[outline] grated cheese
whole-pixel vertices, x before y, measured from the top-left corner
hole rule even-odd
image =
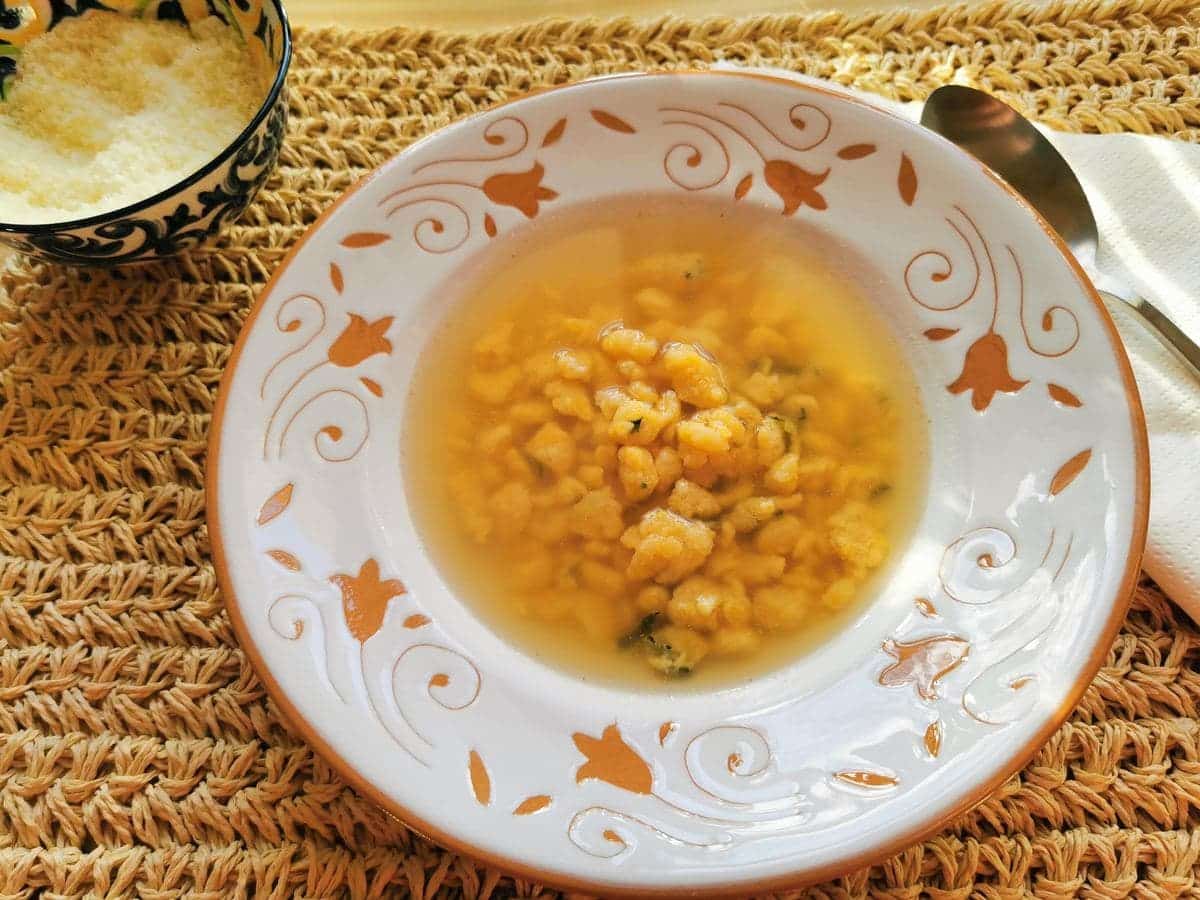
[[[63,22],[23,47],[18,72],[7,101],[0,104],[0,222],[36,224],[70,220],[114,210],[151,196],[201,168],[229,145],[254,116],[265,93],[265,74],[252,61],[233,29],[214,16],[188,26],[173,22],[137,19],[96,11]]]

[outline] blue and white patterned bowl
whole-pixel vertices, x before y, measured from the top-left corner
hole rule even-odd
[[[290,30],[281,0],[192,0],[188,2],[109,0],[0,0],[0,103],[7,83],[19,68],[21,45],[66,19],[96,9],[144,17],[190,21],[215,13],[242,34],[248,53],[259,55],[274,67],[275,74],[267,96],[246,128],[210,162],[166,189],[139,202],[106,213],[58,223],[27,225],[0,222],[0,242],[38,259],[62,264],[107,266],[154,261],[198,245],[216,234],[245,210],[275,166],[284,137],[287,115],[287,98],[283,89],[292,51]]]

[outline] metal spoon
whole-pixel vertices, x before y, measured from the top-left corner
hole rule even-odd
[[[1200,377],[1200,347],[1148,300],[1098,267],[1098,229],[1085,193],[1071,168],[1050,142],[1032,124],[1013,109],[983,91],[964,86],[950,85],[937,88],[926,101],[920,123],[945,137],[990,167],[1034,206],[1065,241],[1105,298],[1119,301],[1135,311],[1157,338]]]

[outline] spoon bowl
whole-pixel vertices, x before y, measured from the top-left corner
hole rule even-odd
[[[936,90],[926,103],[921,117],[922,124],[943,135],[993,169],[1036,207],[1083,263],[1094,263],[1098,242],[1098,229],[1084,190],[1067,162],[1050,142],[1026,119],[1006,104],[981,91],[958,85],[949,85]]]

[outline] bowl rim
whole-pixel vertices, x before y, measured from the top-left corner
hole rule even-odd
[[[496,110],[544,93],[570,90],[598,82],[661,76],[751,78],[823,94],[837,101],[865,107],[897,121],[972,162],[1028,212],[1074,272],[1112,342],[1129,409],[1135,465],[1131,534],[1122,577],[1103,629],[1074,681],[1040,730],[1018,746],[992,777],[980,780],[958,803],[938,817],[890,838],[875,849],[857,852],[842,862],[748,882],[718,882],[700,887],[619,885],[542,869],[512,857],[487,851],[429,823],[383,793],[351,765],[313,728],[272,674],[251,635],[235,593],[224,549],[218,501],[221,441],[225,409],[237,365],[256,319],[296,256],[342,204],[371,181],[386,165],[444,131],[445,125],[419,138],[351,185],[309,227],[284,256],[250,308],[226,365],[212,414],[205,471],[206,519],[215,574],[239,645],[285,720],[357,793],[417,835],[511,875],[559,888],[582,891],[599,896],[642,898],[692,897],[731,898],[807,887],[882,862],[910,846],[927,840],[994,793],[1002,784],[1025,767],[1068,718],[1099,671],[1126,616],[1139,579],[1148,526],[1150,487],[1150,459],[1144,411],[1130,361],[1115,325],[1093,283],[1060,236],[1031,204],[990,168],[938,134],[877,105],[837,89],[753,70],[693,69],[623,72],[538,88],[455,121],[452,125],[488,116]]]
[[[271,85],[264,100],[250,121],[223,150],[207,163],[187,176],[146,198],[113,210],[77,219],[23,225],[0,220],[0,234],[13,234],[21,236],[34,236],[52,234],[66,230],[90,227],[121,219],[149,208],[190,187],[209,175],[226,162],[244,143],[268,116],[283,90],[293,54],[293,44],[290,24],[282,0],[268,0],[278,15],[282,32],[282,54]]]

